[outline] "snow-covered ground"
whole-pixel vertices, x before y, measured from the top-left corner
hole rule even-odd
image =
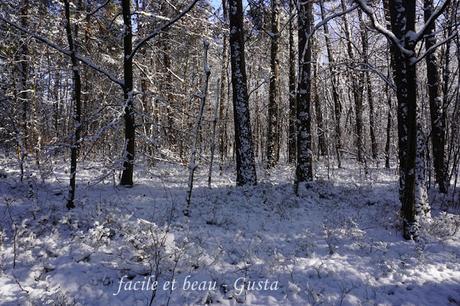
[[[187,171],[184,167],[164,163],[142,172],[137,166],[137,184],[132,188],[115,187],[111,177],[95,185],[95,178],[103,174],[101,165],[86,164],[80,173],[76,209],[69,211],[65,208],[67,177],[64,165],[55,165],[44,182],[38,177],[29,177],[21,184],[12,167],[2,164],[0,183],[0,305],[149,305],[188,305],[211,304],[236,305],[460,305],[460,221],[458,207],[432,192],[433,221],[424,225],[419,242],[402,240],[398,215],[399,209],[396,171],[371,168],[369,174],[349,165],[341,170],[331,170],[329,180],[326,167],[319,169],[317,181],[300,189],[299,196],[294,195],[292,184],[292,167],[279,167],[269,174],[259,171],[259,186],[247,188],[234,188],[233,169],[227,169],[222,176],[216,175],[211,190],[206,185],[206,168],[198,171],[192,197],[191,216],[187,219],[183,215],[186,193]],[[446,213],[441,210],[441,205],[450,207]],[[151,290],[156,281],[157,290]]]

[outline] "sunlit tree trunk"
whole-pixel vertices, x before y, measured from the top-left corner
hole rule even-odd
[[[237,174],[237,185],[253,185],[257,184],[257,180],[254,155],[248,98],[244,46],[243,9],[242,0],[229,0],[230,41],[232,79],[235,134],[235,147]]]

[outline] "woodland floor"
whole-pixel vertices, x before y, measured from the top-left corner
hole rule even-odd
[[[211,304],[236,305],[460,305],[460,226],[459,207],[432,190],[433,220],[424,225],[419,242],[404,241],[401,236],[396,169],[370,168],[368,175],[350,163],[342,169],[331,171],[329,180],[326,167],[317,168],[317,181],[301,188],[299,197],[293,193],[291,167],[281,166],[268,173],[258,172],[260,184],[255,187],[235,188],[233,168],[226,169],[221,177],[217,172],[210,190],[207,186],[206,168],[199,170],[195,180],[190,219],[183,217],[188,172],[185,167],[163,163],[151,168],[137,166],[136,185],[132,188],[115,187],[111,177],[97,183],[97,177],[104,175],[101,164],[85,164],[81,167],[77,197],[77,208],[69,212],[65,207],[67,184],[66,166],[61,162],[53,165],[45,180],[32,175],[19,183],[17,168],[11,161],[2,160],[0,168],[0,305],[149,305],[153,290],[123,290],[117,295],[120,279],[125,275],[124,281],[144,281],[151,275],[155,275],[159,284],[151,305],[188,305]],[[241,276],[250,281],[278,281],[278,290],[242,290],[233,284]],[[183,287],[186,276],[191,281],[217,282],[215,290],[187,290]],[[163,290],[162,284],[173,279],[178,283],[175,290]]]

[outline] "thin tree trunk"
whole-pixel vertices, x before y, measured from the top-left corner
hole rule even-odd
[[[363,62],[368,66],[365,71],[365,75],[367,87],[367,98],[369,106],[369,122],[371,146],[371,153],[374,160],[378,158],[378,145],[376,139],[375,133],[376,127],[375,128],[374,109],[374,105],[372,85],[371,79],[369,71],[369,49],[368,34],[368,30],[364,21],[362,17],[362,13],[363,12],[359,11],[359,16],[361,29],[362,49]]]
[[[77,162],[80,145],[81,121],[81,83],[80,72],[77,58],[76,57],[76,46],[73,38],[72,31],[70,13],[70,7],[69,0],[64,0],[65,7],[66,29],[67,39],[71,56],[71,60],[73,76],[74,94],[74,108],[73,113],[74,133],[71,146],[70,184],[66,207],[69,209],[76,207],[74,201],[76,190],[76,182]],[[77,37],[78,29],[75,24],[75,36]]]
[[[323,29],[324,33],[328,58],[328,65],[331,79],[332,95],[333,100],[334,104],[335,128],[335,136],[336,140],[335,147],[338,165],[339,168],[341,168],[341,160],[342,140],[341,117],[342,110],[342,106],[339,97],[337,82],[337,76],[334,67],[335,62],[332,50],[329,34],[329,28],[327,23],[323,23]],[[321,17],[323,21],[325,17],[324,1],[320,0]]]
[[[327,150],[326,133],[324,126],[323,118],[318,87],[318,49],[313,53],[315,58],[312,62],[316,63],[313,70],[313,79],[312,83],[314,96],[314,103],[316,118],[318,138],[318,150],[320,156],[324,156],[328,154]]]
[[[124,47],[123,67],[124,81],[123,92],[124,90],[124,115],[125,131],[124,129],[125,137],[124,152],[123,156],[124,160],[123,165],[123,170],[121,178],[120,185],[129,186],[133,186],[133,174],[135,147],[135,123],[133,97],[133,63],[131,55],[132,51],[132,33],[130,0],[122,0],[122,11],[124,27],[123,41]]]
[[[387,119],[386,132],[385,153],[385,168],[390,169],[390,154],[391,144],[392,122],[392,100],[388,84],[386,84],[385,89],[387,101],[388,109]],[[390,75],[390,73],[388,73],[388,78]]]
[[[246,67],[245,63],[244,44],[243,11],[242,0],[229,0],[230,42],[232,77],[234,118],[235,130],[235,149],[237,169],[237,185],[253,185],[257,184],[257,180],[251,129],[250,116],[247,87]]]
[[[357,142],[357,156],[358,162],[364,162],[364,153],[363,130],[363,119],[362,115],[363,111],[363,98],[364,76],[363,72],[358,72],[358,76],[355,76],[355,74],[353,71],[350,76],[352,85],[352,90],[355,109],[356,124]],[[351,35],[346,15],[343,15],[344,28],[344,32],[346,40],[347,50],[349,60],[354,61],[354,55],[351,38]],[[345,0],[341,0],[342,10],[346,10]]]
[[[268,121],[267,124],[267,142],[266,146],[267,156],[267,168],[273,167],[279,161],[279,144],[280,140],[279,133],[279,61],[279,40],[280,36],[279,31],[280,16],[279,11],[280,7],[279,0],[271,0],[271,7],[272,11],[271,22],[271,71],[269,89]]]
[[[295,52],[294,34],[295,28],[295,24],[293,16],[289,22],[289,118],[288,141],[288,159],[289,163],[294,163],[296,158],[296,95],[295,91],[296,87],[296,75]],[[289,5],[289,11],[292,16],[295,12],[295,7],[294,0],[290,0]]]
[[[29,141],[29,124],[28,115],[30,107],[30,97],[28,88],[29,68],[29,52],[27,39],[27,35],[22,35],[23,40],[19,41],[21,45],[17,54],[18,70],[19,79],[17,83],[18,86],[16,98],[18,99],[21,106],[21,128],[17,130],[20,132],[19,139],[19,156],[20,176],[20,180],[23,181],[24,173],[24,165],[27,154]],[[23,28],[28,28],[29,0],[22,0],[20,13],[21,11],[20,23]]]
[[[211,188],[212,172],[214,157],[215,150],[216,132],[216,128],[219,118],[219,114],[220,104],[223,102],[220,100],[220,96],[219,94],[220,90],[219,85],[220,87],[220,79],[217,80],[217,85],[216,102],[214,106],[214,112],[212,126],[211,147],[210,149],[211,151],[210,163],[208,175],[208,187]]]
[[[228,36],[227,31],[224,31],[223,36],[222,61],[221,69],[220,86],[220,100],[219,115],[220,121],[219,125],[220,143],[220,174],[222,175],[223,171],[223,167],[227,153],[227,112],[228,108],[227,104],[228,100],[228,91],[226,88],[228,80],[227,81],[228,69]],[[223,16],[225,25],[228,21],[228,17],[227,0],[222,0]]]
[[[204,41],[204,60],[203,64],[204,76],[204,84],[199,96],[200,98],[200,107],[197,119],[193,133],[193,140],[189,164],[189,169],[188,188],[186,200],[186,206],[183,212],[185,216],[190,216],[190,209],[193,186],[194,174],[197,167],[196,161],[197,149],[197,145],[199,138],[206,99],[207,96],[209,79],[211,72],[208,65],[208,55],[209,43],[206,41]]]
[[[435,178],[441,193],[447,193],[448,184],[447,179],[447,174],[445,160],[445,117],[443,113],[442,100],[441,94],[440,79],[436,54],[437,53],[433,52],[426,56],[427,74],[427,81],[431,119],[431,137],[433,156],[433,161],[435,173]],[[425,37],[425,42],[426,50],[428,50],[436,44],[435,30],[435,23],[432,24]],[[433,0],[424,0],[424,17],[426,23],[434,11],[433,4]]]
[[[296,179],[296,190],[299,183],[313,180],[312,151],[311,126],[311,45],[310,36],[312,32],[313,16],[312,12],[313,8],[312,2],[299,2],[298,32],[299,77],[297,91],[297,120],[298,124],[297,131],[297,156]]]

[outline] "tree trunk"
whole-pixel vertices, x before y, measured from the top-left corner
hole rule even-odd
[[[433,156],[433,161],[435,173],[435,178],[441,193],[447,193],[447,185],[448,187],[445,159],[445,117],[443,113],[439,71],[438,68],[436,53],[432,52],[426,56],[427,74],[429,102],[431,119],[431,137]],[[426,50],[428,50],[436,44],[435,30],[435,23],[432,24],[425,37],[425,42]],[[424,0],[424,18],[426,23],[434,11],[433,4],[433,0]]]
[[[392,100],[388,84],[386,84],[385,88],[387,101],[388,109],[387,121],[386,130],[386,134],[385,153],[385,168],[390,169],[390,155],[391,143],[392,121]],[[388,73],[388,77],[390,77],[390,73]]]
[[[237,185],[253,185],[257,184],[257,180],[252,138],[252,134],[250,120],[250,115],[248,99],[246,69],[245,65],[244,42],[243,11],[242,0],[229,0],[230,42],[232,77],[234,117],[235,131],[235,146],[237,173]]]
[[[210,153],[211,154],[210,158],[210,162],[208,176],[208,187],[211,188],[212,173],[215,149],[216,135],[216,127],[218,123],[219,119],[219,113],[220,105],[222,102],[220,99],[220,94],[219,96],[220,88],[220,79],[217,80],[216,93],[216,101],[214,106],[214,110],[212,125],[212,131]]]
[[[279,9],[280,9],[279,0],[271,0],[271,7],[272,11],[271,22],[271,71],[269,87],[269,103],[268,107],[267,138],[266,150],[267,154],[267,168],[273,167],[279,161],[279,144],[280,140],[279,133],[279,58],[279,40],[280,36],[279,29],[280,18]]]
[[[365,75],[367,87],[367,98],[369,106],[369,121],[370,129],[371,151],[372,157],[374,160],[378,158],[378,145],[376,139],[375,132],[374,107],[373,93],[372,88],[372,84],[370,75],[369,70],[369,52],[368,31],[365,23],[362,17],[362,13],[363,12],[359,11],[359,16],[361,29],[362,49],[363,62],[367,65],[365,72]]]
[[[124,26],[123,42],[124,44],[123,70],[124,76],[124,84],[123,88],[124,94],[124,115],[125,131],[124,129],[125,137],[124,152],[123,156],[124,160],[123,165],[123,170],[121,178],[120,185],[129,186],[133,186],[133,168],[135,148],[135,123],[133,97],[133,63],[131,55],[132,51],[132,32],[131,17],[130,0],[122,0],[122,11]]]
[[[312,32],[313,16],[312,11],[313,7],[311,2],[303,2],[299,4],[298,29],[298,41],[299,71],[299,75],[297,95],[297,156],[296,179],[296,184],[313,180],[312,153],[311,128],[311,52],[311,45],[310,36]]]
[[[220,87],[220,100],[219,115],[220,121],[219,125],[220,143],[220,174],[222,175],[223,171],[223,167],[227,153],[227,111],[228,107],[227,103],[228,99],[227,81],[228,69],[228,35],[224,30],[223,35],[222,64],[221,68]],[[227,0],[222,0],[223,14],[224,22],[227,27],[228,17]]]
[[[66,29],[67,39],[71,56],[71,60],[73,76],[74,96],[74,108],[73,113],[74,133],[71,145],[71,155],[70,178],[69,194],[68,195],[66,207],[69,209],[76,207],[74,201],[76,190],[76,181],[77,161],[80,145],[81,121],[81,81],[78,61],[76,57],[76,47],[73,39],[70,14],[70,7],[69,0],[64,0],[65,7]],[[77,27],[75,24],[75,36],[78,36]]]
[[[385,168],[390,169],[391,138],[392,130],[392,98],[388,82],[385,87],[388,109],[387,122],[386,133],[385,156]],[[394,65],[394,54],[396,53],[395,46],[390,42],[388,42],[388,50],[390,51],[388,57],[388,69],[387,78],[390,79],[392,72],[395,76]],[[387,29],[391,31],[391,16],[390,11],[389,0],[383,0],[383,4],[385,21],[385,25]]]
[[[323,115],[321,107],[319,92],[318,87],[318,57],[319,51],[315,48],[314,56],[314,60],[311,62],[314,62],[313,79],[312,83],[314,96],[314,103],[316,118],[317,128],[318,146],[319,156],[323,156],[327,155],[327,145],[326,136],[323,119]]]
[[[204,58],[203,62],[204,78],[204,83],[199,97],[200,99],[200,106],[198,115],[196,123],[193,132],[193,141],[191,149],[191,153],[189,163],[189,170],[188,187],[186,199],[186,206],[183,212],[185,216],[190,216],[190,211],[192,192],[193,188],[194,174],[197,167],[196,160],[197,150],[197,146],[199,139],[204,112],[208,89],[209,79],[211,72],[209,68],[208,61],[208,56],[209,42],[205,41],[203,42],[204,49]],[[209,175],[209,186],[210,184],[210,174]],[[212,162],[211,165],[212,168]]]
[[[296,71],[295,56],[294,33],[295,29],[294,28],[294,19],[293,16],[289,22],[289,118],[288,141],[288,163],[294,163],[296,158],[296,95],[295,91],[296,87]],[[291,16],[295,13],[295,7],[294,0],[290,0],[289,5],[289,10]]]
[[[357,144],[357,158],[358,162],[364,162],[364,154],[363,131],[363,119],[362,115],[363,111],[363,98],[364,76],[363,72],[358,72],[358,76],[355,76],[355,74],[353,71],[350,75],[352,86],[352,90],[355,109],[356,124]],[[344,32],[346,40],[347,50],[349,60],[354,61],[354,54],[352,44],[351,35],[346,14],[342,16],[344,24]],[[345,0],[341,0],[342,10],[345,11],[346,7]]]
[[[416,220],[415,201],[416,147],[417,147],[416,100],[417,93],[416,78],[416,67],[410,62],[414,60],[415,52],[415,42],[410,40],[411,36],[406,34],[415,31],[415,22],[416,0],[408,1],[390,1],[391,28],[396,37],[404,42],[404,48],[413,52],[412,56],[405,55],[396,47],[392,48],[393,53],[394,79],[397,89],[398,111],[398,133],[399,153],[400,175],[400,200],[402,205],[401,212],[403,220],[403,235],[405,239],[411,239],[416,238],[418,225]]]
[[[328,58],[328,65],[331,79],[332,95],[333,100],[334,104],[335,126],[335,136],[336,140],[335,147],[338,165],[339,169],[341,166],[342,135],[341,120],[342,106],[339,97],[338,89],[337,84],[337,76],[334,67],[334,63],[335,63],[330,40],[329,33],[329,28],[326,22],[323,25],[323,30],[325,35],[325,39]],[[320,0],[321,17],[323,21],[325,17],[324,3],[323,0]]]
[[[30,97],[28,88],[29,66],[29,52],[27,39],[27,35],[22,35],[23,40],[20,41],[20,47],[17,55],[19,79],[17,83],[18,87],[17,91],[18,93],[17,97],[21,106],[21,128],[18,130],[20,134],[18,138],[19,149],[20,151],[19,161],[20,171],[20,180],[23,181],[24,173],[24,164],[28,149],[29,127],[29,116],[28,116],[30,105]],[[27,28],[28,24],[29,4],[29,0],[25,0],[21,2],[21,11],[20,23],[22,27]]]

